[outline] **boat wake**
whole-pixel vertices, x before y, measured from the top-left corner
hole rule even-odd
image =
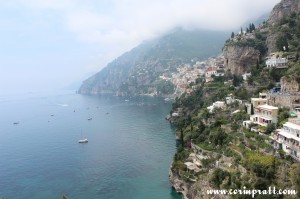
[[[66,104],[55,104],[62,107],[68,107],[70,105]]]

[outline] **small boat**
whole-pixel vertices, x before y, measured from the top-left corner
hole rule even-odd
[[[88,120],[92,120],[92,117],[91,117],[89,118],[88,119]]]
[[[88,143],[88,139],[87,138],[83,138],[85,139],[78,140],[78,143]]]
[[[17,125],[19,124],[19,122],[15,122],[12,124]]]

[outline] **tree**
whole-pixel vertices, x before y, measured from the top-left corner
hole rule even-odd
[[[266,130],[266,134],[271,134],[276,128],[275,124],[273,123],[269,123],[267,126]]]
[[[256,28],[254,24],[252,22],[252,30],[253,32]]]
[[[231,38],[234,38],[235,35],[233,31],[231,34]]]
[[[182,129],[180,130],[181,136],[180,134],[181,143],[182,147],[184,147],[184,143],[183,134],[183,130]]]
[[[223,129],[219,128],[218,129],[210,134],[210,139],[213,145],[214,144],[215,146],[219,145],[221,146],[226,143],[227,134],[225,133]]]
[[[249,32],[252,33],[255,29],[255,25],[252,23],[250,23],[249,26]]]
[[[230,173],[228,171],[224,171],[218,168],[217,169],[213,171],[211,181],[215,186],[220,187],[220,186],[222,183],[227,177],[230,178]]]
[[[254,80],[253,76],[249,76],[247,79],[247,82],[249,85],[253,85],[254,84]]]
[[[287,39],[285,35],[281,35],[278,37],[277,38],[275,43],[278,50],[282,51],[286,51],[290,50],[288,48],[288,44]]]
[[[233,84],[235,87],[240,85],[241,84],[243,80],[242,76],[239,76],[235,74],[233,76]]]

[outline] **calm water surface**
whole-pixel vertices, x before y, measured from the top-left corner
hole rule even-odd
[[[4,196],[8,199],[59,199],[64,192],[71,199],[176,199],[181,198],[171,189],[168,179],[168,171],[175,149],[174,132],[164,118],[170,110],[171,104],[157,98],[141,97],[128,99],[110,96],[85,96],[74,94],[70,92],[65,92],[58,94],[52,94],[30,93],[22,95],[0,95],[0,196]],[[78,144],[78,140],[86,136],[90,141],[86,144]],[[20,124],[14,125],[14,121]],[[93,120],[88,120],[89,116]]]

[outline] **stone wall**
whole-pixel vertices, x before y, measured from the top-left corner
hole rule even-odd
[[[300,93],[296,93],[290,94],[291,93],[274,94],[269,93],[268,96],[268,104],[271,105],[281,107],[285,106],[286,107],[290,107],[291,111],[293,108],[293,104],[296,100],[300,100]]]
[[[299,84],[296,78],[297,77],[292,76],[288,77],[284,76],[280,79],[281,88],[281,92],[283,93],[288,92],[298,92],[299,90]]]

